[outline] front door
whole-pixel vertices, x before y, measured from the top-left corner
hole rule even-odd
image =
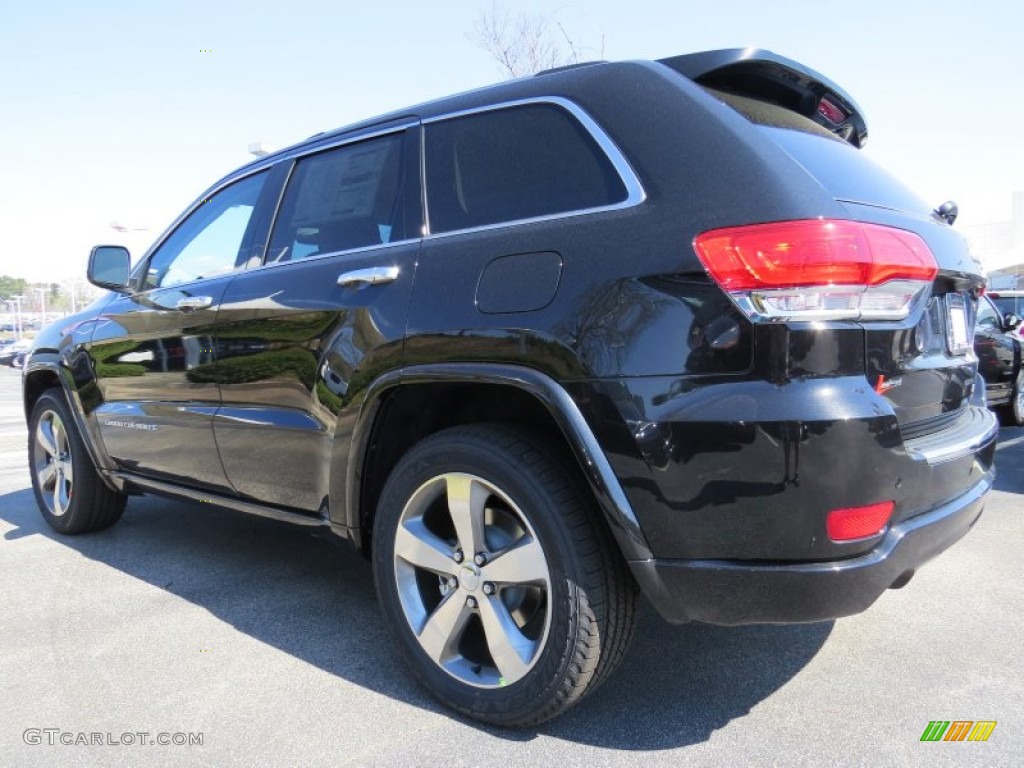
[[[268,175],[264,172],[241,179],[201,203],[151,254],[134,277],[135,291],[117,297],[106,308],[90,343],[90,355],[102,401],[95,414],[106,451],[124,470],[170,479],[189,485],[227,490],[228,486],[214,440],[211,422],[220,399],[218,385],[211,373],[215,363],[213,327],[226,289],[237,270],[243,267],[255,235],[257,218],[254,214]]]

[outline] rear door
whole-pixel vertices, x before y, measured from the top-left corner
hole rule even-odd
[[[218,379],[223,403],[214,421],[214,431],[229,482],[239,495],[263,502],[315,514],[327,501],[332,445],[337,427],[351,428],[362,391],[379,372],[399,366],[421,231],[419,165],[416,126],[409,123],[345,140],[296,158],[282,197],[263,265],[239,275],[226,290],[217,324]]]
[[[125,470],[176,480],[188,485],[225,489],[227,484],[213,437],[212,418],[220,400],[219,387],[211,374],[215,359],[213,336],[218,311],[231,278],[242,268],[255,244],[260,240],[258,207],[268,205],[267,172],[260,172],[228,185],[200,203],[149,256],[134,292],[116,297],[105,308],[89,349],[102,402],[95,414],[107,453]]]

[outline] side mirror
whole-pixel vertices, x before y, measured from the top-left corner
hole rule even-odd
[[[1014,329],[1020,326],[1022,322],[1022,318],[1014,313],[1007,313],[1004,318],[1004,323],[1008,329]]]
[[[87,279],[95,285],[102,288],[119,292],[126,292],[130,276],[130,252],[122,246],[102,245],[93,247],[90,253],[87,275]]]

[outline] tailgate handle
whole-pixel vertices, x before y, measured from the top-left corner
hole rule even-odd
[[[176,308],[185,312],[190,312],[195,310],[208,308],[212,305],[213,301],[212,297],[208,296],[192,296],[179,299],[176,304]]]
[[[341,274],[336,281],[338,285],[344,287],[350,287],[364,285],[374,285],[388,283],[397,279],[400,271],[398,266],[374,267],[349,271]]]

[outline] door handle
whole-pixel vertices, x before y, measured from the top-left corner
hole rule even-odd
[[[362,285],[374,285],[392,282],[399,276],[400,271],[397,266],[380,266],[349,271],[341,274],[336,281],[338,285],[344,287],[350,287]]]
[[[176,304],[176,308],[185,312],[190,312],[195,310],[208,308],[212,305],[213,301],[212,297],[206,296],[193,296],[179,299]]]

